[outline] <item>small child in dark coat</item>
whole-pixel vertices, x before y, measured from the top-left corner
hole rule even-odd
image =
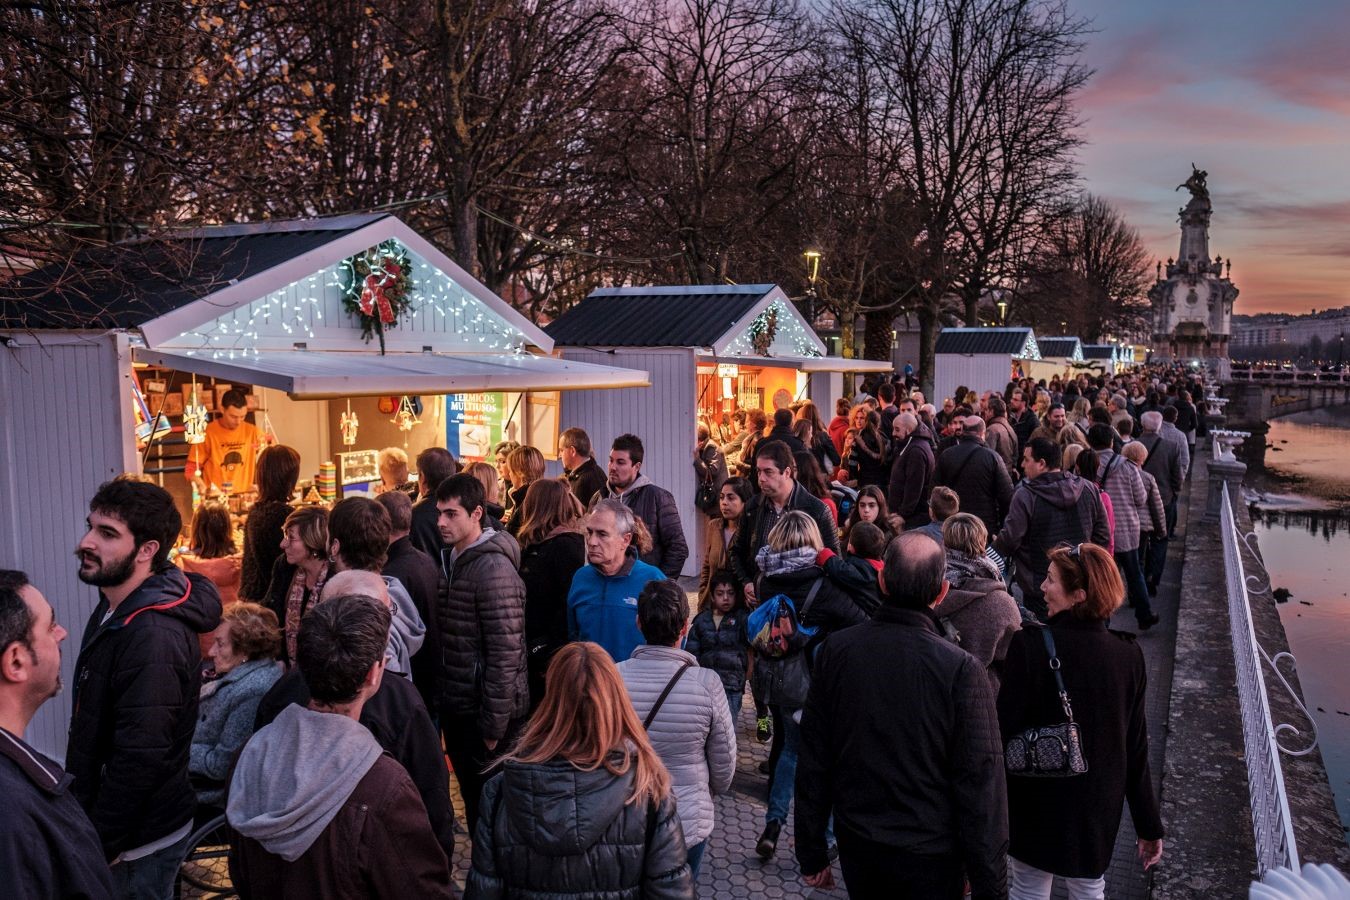
[[[828,549],[822,549],[816,560],[827,578],[850,595],[858,606],[870,617],[881,605],[880,586],[878,576],[884,566],[881,560],[887,542],[886,535],[878,526],[867,522],[858,522],[850,529],[847,556],[841,557]]]
[[[722,570],[711,577],[709,594],[690,626],[684,649],[696,658],[700,666],[714,671],[721,677],[734,723],[740,712],[747,677],[748,653],[745,620],[748,615],[739,584],[731,573]]]

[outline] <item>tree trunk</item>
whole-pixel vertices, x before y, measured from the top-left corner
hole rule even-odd
[[[940,406],[941,400],[934,396],[935,360],[935,346],[939,328],[939,321],[935,301],[925,298],[917,310],[920,329],[920,339],[919,362],[917,373],[925,398],[936,406]]]
[[[855,317],[851,315],[841,315],[839,319],[840,337],[841,346],[840,351],[842,357],[848,359],[856,358],[855,347]]]
[[[466,183],[458,179],[452,178],[448,193],[447,203],[451,217],[451,257],[466,271],[477,278],[480,274],[477,250],[478,215],[476,206]],[[488,285],[489,289],[496,291],[496,286]]]
[[[891,361],[892,357],[894,314],[892,310],[868,311],[865,317],[864,356],[868,360]]]
[[[975,291],[969,290],[963,292],[964,314],[963,318],[964,322],[967,327],[980,327],[979,312],[980,292],[976,290]]]

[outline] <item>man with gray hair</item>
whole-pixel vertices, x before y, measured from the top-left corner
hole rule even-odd
[[[666,579],[664,572],[638,558],[650,545],[650,538],[642,521],[619,499],[607,498],[597,502],[584,521],[587,564],[574,573],[567,601],[569,640],[595,642],[605,649],[616,662],[625,661],[644,640],[637,624],[638,598],[647,582]]]
[[[1012,495],[1012,484],[1006,465],[999,455],[984,445],[985,423],[979,416],[972,415],[963,420],[964,429],[951,447],[938,458],[934,482],[952,488],[960,497],[960,510],[981,518],[990,534],[997,534],[1007,513]]]
[[[819,649],[802,721],[796,780],[796,854],[807,885],[818,889],[834,887],[825,835],[832,814],[841,867],[852,897],[959,898],[968,877],[973,898],[1006,897],[1007,803],[1000,734],[993,695],[982,663],[940,635],[930,610],[947,595],[944,550],[925,535],[902,534],[887,548],[882,575],[883,604],[868,622],[834,633]]]
[[[1156,593],[1166,559],[1169,539],[1177,519],[1178,496],[1182,488],[1185,471],[1177,444],[1168,441],[1162,433],[1164,418],[1160,411],[1147,411],[1141,417],[1143,432],[1137,440],[1148,451],[1141,469],[1152,476],[1156,482],[1165,512],[1166,531],[1153,533],[1145,553],[1144,564],[1146,582],[1151,592]],[[1184,448],[1184,436],[1181,444]]]

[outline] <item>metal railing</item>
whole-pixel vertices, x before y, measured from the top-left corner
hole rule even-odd
[[[1259,876],[1280,865],[1298,871],[1299,859],[1281,763],[1280,753],[1298,757],[1312,752],[1317,744],[1316,726],[1314,722],[1312,744],[1302,749],[1289,749],[1278,743],[1281,733],[1302,734],[1295,726],[1285,723],[1273,724],[1262,663],[1263,659],[1305,715],[1308,711],[1276,664],[1286,656],[1293,663],[1293,655],[1282,651],[1272,658],[1257,641],[1249,601],[1249,582],[1261,577],[1247,575],[1243,557],[1244,547],[1259,566],[1262,562],[1248,535],[1244,536],[1238,528],[1226,484],[1222,487],[1221,527],[1231,632],[1250,793],[1250,801]]]
[[[1295,383],[1320,383],[1339,384],[1350,383],[1350,371],[1344,370],[1337,372],[1324,372],[1317,370],[1291,370],[1235,368],[1230,371],[1230,381]]]

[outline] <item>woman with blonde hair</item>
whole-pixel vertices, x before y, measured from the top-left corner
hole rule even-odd
[[[816,632],[802,652],[812,657],[817,646],[832,632],[867,621],[867,615],[848,593],[826,578],[817,560],[824,546],[819,527],[811,516],[800,510],[787,510],[769,532],[764,546],[757,552],[756,561],[760,576],[755,580],[755,605],[782,594],[792,602],[800,624]],[[772,715],[775,749],[770,758],[771,777],[766,823],[755,850],[764,860],[772,857],[792,799],[801,729],[795,716],[800,706],[784,697],[776,695],[772,684],[773,666],[757,659],[754,676]]]
[[[581,532],[582,508],[568,484],[562,480],[544,479],[533,482],[526,491],[521,507],[522,521],[518,537],[521,547],[519,573],[525,586],[525,632],[529,689],[532,709],[542,700],[544,693],[544,674],[553,655],[568,642],[567,599],[573,576],[586,562],[585,542]]]
[[[501,502],[501,480],[497,468],[487,462],[480,461],[471,463],[465,467],[464,472],[471,475],[484,486],[483,527],[501,531],[502,522],[505,517],[505,510]]]
[[[381,481],[373,490],[376,495],[393,490],[411,494],[415,487],[409,480],[409,463],[407,454],[402,448],[390,446],[380,450],[377,455],[377,466]]]
[[[1104,897],[1105,873],[1112,859],[1121,817],[1102,814],[1127,804],[1138,835],[1138,857],[1146,870],[1162,857],[1164,832],[1150,771],[1147,726],[1145,716],[1146,670],[1144,657],[1134,636],[1107,628],[1112,613],[1122,605],[1126,589],[1111,553],[1093,543],[1059,547],[1049,553],[1049,570],[1042,587],[1050,616],[1044,626],[1030,624],[1013,637],[1005,663],[998,700],[999,725],[1005,742],[1029,729],[1057,727],[1071,718],[1078,728],[1085,770],[1067,777],[1032,777],[1010,768],[1007,779],[1009,832],[1009,895],[1014,898],[1050,898],[1055,876],[1066,879],[1070,897]]]
[[[995,695],[999,686],[999,672],[1009,644],[1020,625],[1021,614],[1016,602],[1008,592],[996,565],[987,556],[988,533],[984,522],[977,516],[967,513],[955,513],[943,521],[941,531],[946,557],[946,580],[951,588],[934,611],[948,637],[957,639],[961,648],[972,654],[984,665]]]
[[[545,695],[513,750],[500,761],[501,770],[484,785],[481,816],[473,837],[472,865],[466,887],[466,900],[527,895],[675,900],[693,900],[695,893],[669,775],[633,709],[618,670],[604,649],[594,643],[573,643],[556,652],[547,670]]]
[[[505,525],[506,530],[513,536],[517,536],[522,524],[522,505],[526,492],[531,484],[544,477],[545,471],[545,462],[541,451],[532,446],[522,445],[512,450],[507,458],[506,467],[512,487],[508,505],[511,511]]]

